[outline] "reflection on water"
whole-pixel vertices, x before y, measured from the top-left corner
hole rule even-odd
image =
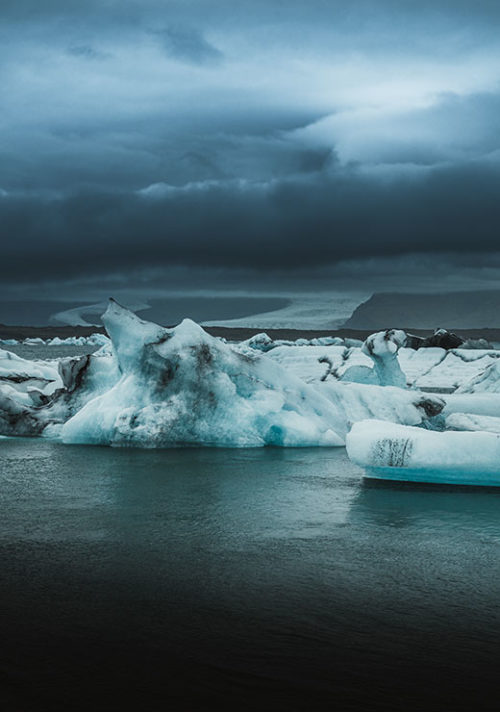
[[[351,520],[364,522],[368,525],[399,527],[416,527],[431,534],[459,529],[461,534],[496,535],[500,536],[500,490],[496,487],[461,487],[449,485],[427,485],[404,483],[394,483],[365,479],[352,503],[351,512]]]
[[[500,589],[500,491],[382,485],[364,479],[342,449],[171,450],[151,451],[65,446],[39,440],[3,440],[0,444],[0,552],[2,564],[0,668],[7,698],[23,710],[123,709],[122,695],[138,709],[207,709],[209,704],[237,709],[360,709],[373,710],[460,709],[463,702],[478,710],[478,695],[499,692],[495,663],[500,631],[498,604]]]

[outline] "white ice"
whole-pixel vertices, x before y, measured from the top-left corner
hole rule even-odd
[[[102,347],[109,344],[109,338],[105,335],[97,332],[87,336],[78,337],[74,336],[65,338],[56,337],[45,339],[39,337],[27,338],[22,340],[14,339],[8,339],[0,340],[0,346],[7,346],[25,345],[34,346],[98,346]]]
[[[263,356],[240,353],[221,341],[207,334],[200,326],[189,320],[170,330],[142,320],[113,301],[102,318],[112,340],[115,357],[121,375],[117,383],[105,393],[90,401],[62,427],[63,442],[160,447],[179,445],[255,446],[270,445],[290,446],[319,445],[343,445],[343,439],[338,433],[342,418],[326,397]]]
[[[381,332],[367,340],[365,350],[328,341],[275,346],[264,354],[259,347],[269,345],[269,339],[261,336],[252,344],[231,345],[211,336],[189,319],[172,330],[142,320],[113,301],[103,317],[110,339],[99,336],[104,345],[95,355],[41,363],[5,356],[9,381],[0,386],[0,434],[26,434],[59,437],[65,442],[152,447],[195,445],[242,447],[271,445],[286,446],[343,445],[352,424],[368,418],[417,426],[442,410],[444,402],[438,397],[395,386],[351,383],[341,377],[356,364],[376,373],[377,383],[394,380],[405,386],[397,360],[405,336],[402,332]],[[24,370],[28,378],[46,377],[46,386],[40,383],[22,387]],[[477,400],[477,394],[460,397]]]
[[[345,370],[341,377],[342,380],[364,383],[371,383],[383,386],[396,386],[402,388],[406,388],[406,378],[400,366],[397,355],[400,348],[406,344],[406,333],[401,330],[392,329],[372,334],[366,339],[361,348],[361,352],[370,358],[372,362],[372,367],[360,366],[353,366]]]
[[[356,423],[347,437],[346,444],[348,454],[351,460],[365,469],[366,476],[381,479],[415,482],[444,483],[476,485],[500,485],[500,435],[492,432],[433,432],[423,428],[407,426],[375,420],[367,420]]]

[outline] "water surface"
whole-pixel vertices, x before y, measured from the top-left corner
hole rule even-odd
[[[240,710],[416,710],[497,709],[500,614],[500,493],[490,490],[380,486],[362,480],[362,472],[348,461],[344,449],[272,449],[238,450],[196,449],[153,451],[66,446],[39,440],[0,440],[0,623],[0,680],[5,710],[199,710],[213,707]]]

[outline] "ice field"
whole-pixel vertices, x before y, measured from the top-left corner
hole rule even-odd
[[[0,436],[39,436],[69,443],[155,448],[193,446],[251,447],[272,446],[287,447],[342,446],[348,443],[348,454],[370,474],[391,479],[499,484],[500,478],[496,444],[500,433],[500,351],[493,348],[408,348],[406,333],[396,329],[371,334],[364,343],[336,337],[291,342],[273,341],[264,333],[238,344],[208,335],[201,326],[187,319],[171,330],[145,321],[112,300],[103,318],[109,338],[97,333],[86,339],[89,345],[101,347],[92,355],[40,360],[25,359],[10,352],[6,342],[0,352]],[[82,339],[59,340],[58,344],[82,346]],[[394,458],[407,441],[407,458]]]

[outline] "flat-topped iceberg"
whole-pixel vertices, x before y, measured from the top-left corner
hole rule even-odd
[[[347,451],[351,460],[365,469],[366,476],[381,479],[412,482],[442,483],[473,485],[500,486],[500,435],[492,432],[433,432],[423,428],[407,426],[375,420],[367,420],[355,423],[346,440]]]

